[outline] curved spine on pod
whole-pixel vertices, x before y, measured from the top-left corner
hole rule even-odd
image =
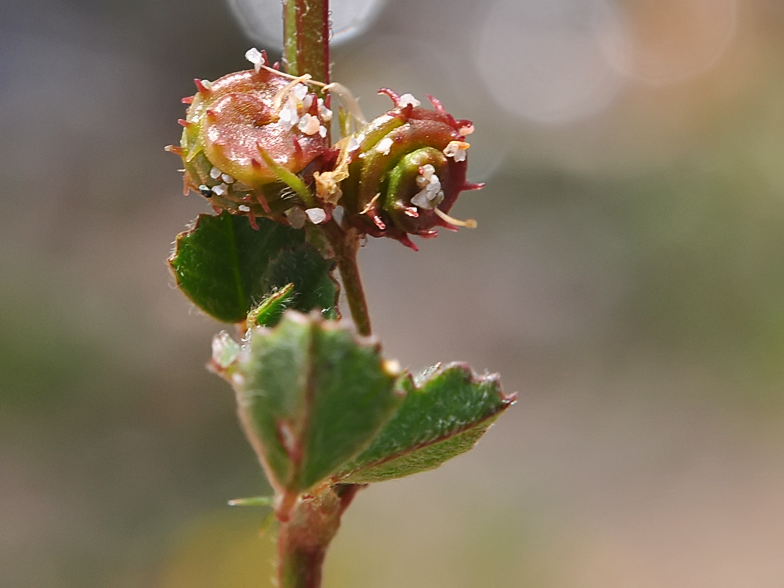
[[[346,178],[340,183],[341,199],[348,222],[364,233],[377,237],[391,237],[416,250],[409,236],[434,237],[438,226],[454,230],[459,226],[475,227],[475,221],[459,221],[448,214],[462,190],[479,189],[482,185],[466,183],[467,162],[466,151],[469,146],[465,139],[474,130],[471,121],[454,119],[435,98],[428,96],[434,110],[421,107],[419,101],[409,94],[399,96],[387,88],[380,91],[395,102],[392,109],[373,120],[351,138]]]

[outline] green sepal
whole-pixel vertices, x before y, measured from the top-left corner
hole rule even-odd
[[[248,347],[231,368],[229,378],[236,390],[240,416],[250,441],[259,456],[276,491],[293,497],[328,479],[348,461],[365,449],[381,428],[393,415],[403,400],[403,391],[396,386],[399,376],[395,368],[381,358],[379,346],[371,341],[359,338],[339,323],[325,320],[315,312],[308,315],[288,311],[275,329],[253,328],[249,333]]]
[[[279,290],[273,292],[264,299],[261,304],[250,311],[247,318],[247,324],[254,326],[272,327],[276,325],[282,316],[284,311],[291,306],[294,298],[294,284],[290,283]]]
[[[317,308],[329,317],[335,317],[337,287],[331,275],[335,263],[324,259],[315,248],[306,243],[305,231],[289,227],[265,218],[257,218],[258,230],[253,229],[246,217],[232,215],[224,211],[221,215],[199,215],[192,228],[178,235],[174,251],[168,261],[179,287],[193,303],[210,316],[225,323],[239,323],[246,319],[248,312],[267,297],[290,283],[294,283],[293,298],[288,307],[307,312]]]
[[[342,468],[340,473],[332,479],[336,482],[360,484],[399,478],[438,467],[446,461],[471,449],[501,413],[514,403],[516,396],[503,394],[498,375],[476,377],[465,364],[454,363],[442,368],[439,364],[415,380],[410,375],[400,380],[400,386],[406,393],[405,401],[394,417],[389,421],[370,446],[351,462]]]

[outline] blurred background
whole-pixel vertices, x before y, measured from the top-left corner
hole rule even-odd
[[[390,240],[371,240],[360,256],[377,333],[390,356],[415,370],[440,360],[467,360],[478,370],[498,371],[520,401],[470,453],[431,473],[366,489],[349,509],[326,562],[326,588],[474,588],[781,587],[784,583],[784,52],[784,4],[779,0],[359,0],[334,2],[334,78],[352,88],[371,117],[389,107],[376,88],[437,95],[454,115],[475,120],[469,176],[487,189],[463,195],[453,214],[478,219],[479,230],[444,234],[413,252]],[[0,584],[5,588],[242,588],[270,586],[272,540],[257,537],[264,510],[230,510],[226,499],[265,493],[266,484],[236,422],[231,391],[203,368],[219,325],[198,313],[174,287],[165,263],[175,234],[206,207],[201,197],[181,195],[180,162],[162,148],[179,140],[180,97],[193,93],[193,77],[212,79],[249,65],[242,56],[251,45],[276,53],[280,5],[259,0],[28,0],[0,5]]]

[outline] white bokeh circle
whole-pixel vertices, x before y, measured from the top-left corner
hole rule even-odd
[[[283,8],[281,0],[227,0],[235,17],[249,38],[263,47],[281,48],[283,42],[282,25]],[[387,0],[330,0],[332,43],[337,44],[348,40],[362,33],[371,25]]]
[[[623,76],[608,63],[603,44],[603,36],[618,38],[623,35],[621,20],[610,0],[497,0],[478,29],[475,57],[475,63],[490,93],[505,110],[517,117],[541,123],[565,123],[585,118],[604,110],[618,94],[623,84]]]

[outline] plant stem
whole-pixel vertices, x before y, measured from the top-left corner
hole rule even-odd
[[[360,246],[360,237],[356,230],[349,228],[344,232],[333,220],[325,226],[325,231],[334,249],[338,267],[351,314],[357,330],[358,334],[365,336],[371,335],[371,322],[357,261],[357,257]]]
[[[284,0],[284,44],[283,61],[285,70],[292,75],[300,76],[309,73],[314,79],[329,84],[329,0]]]
[[[319,80],[329,84],[329,0],[284,0],[284,67],[289,74],[299,76],[307,73]],[[371,325],[366,301],[357,263],[357,255],[360,243],[358,234],[351,229],[344,231],[332,220],[324,229],[335,251],[338,266],[353,320],[360,335],[367,336],[371,334]]]
[[[280,588],[320,588],[322,569],[327,547],[338,530],[342,513],[350,503],[360,486],[337,485],[312,496],[300,496],[285,517],[281,515],[278,536],[278,584]],[[328,0],[284,0],[284,47],[283,60],[285,71],[296,76],[307,74],[324,83],[329,83],[329,13]],[[353,318],[359,334],[370,335],[370,322],[357,264],[357,254],[359,247],[359,236],[351,229],[344,231],[333,219],[322,227],[333,248]]]
[[[293,508],[288,520],[280,523],[278,534],[278,571],[280,588],[320,588],[322,566],[327,548],[339,528],[341,515],[348,506],[361,485],[338,485],[314,496],[300,497]]]

